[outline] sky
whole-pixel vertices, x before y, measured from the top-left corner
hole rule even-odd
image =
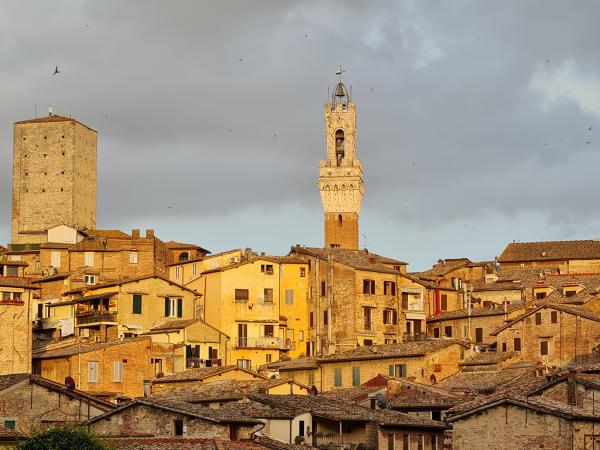
[[[291,245],[323,246],[323,212],[316,184],[319,161],[325,154],[323,107],[339,66],[357,104],[357,155],[363,163],[366,189],[360,220],[360,243],[371,251],[411,263],[408,270],[424,270],[441,258],[494,259],[509,242],[600,238],[600,59],[598,55],[600,2],[537,0],[284,1],[34,1],[0,1],[0,242],[10,241],[12,123],[47,114],[49,104],[58,115],[69,115],[98,131],[98,228],[130,230],[152,228],[161,239],[195,243],[215,252],[244,246],[272,254],[287,254]]]

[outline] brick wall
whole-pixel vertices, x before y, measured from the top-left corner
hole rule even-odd
[[[353,249],[359,250],[359,216],[355,213],[324,213],[324,225],[325,247],[329,248],[333,246],[338,246],[342,248]]]

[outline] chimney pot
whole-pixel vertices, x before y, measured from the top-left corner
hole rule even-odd
[[[138,229],[132,229],[132,231],[131,233],[133,238],[139,239],[140,237],[140,230]]]
[[[146,229],[146,238],[154,237],[154,230],[152,229]]]

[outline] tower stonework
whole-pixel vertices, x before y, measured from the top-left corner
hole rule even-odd
[[[325,129],[327,154],[325,159],[320,161],[320,175],[318,181],[324,212],[324,244],[326,248],[340,248],[358,250],[359,246],[359,216],[364,188],[362,164],[356,157],[355,151],[356,135],[356,108],[344,84],[340,82],[336,86],[331,101],[325,104]]]
[[[50,114],[46,117],[18,122],[14,123],[12,205],[12,226],[11,243],[16,244],[31,244],[44,243],[46,239],[46,230],[57,225],[64,224],[80,229],[96,229],[97,132],[73,119]]]

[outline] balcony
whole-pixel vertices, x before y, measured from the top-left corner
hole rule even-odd
[[[57,327],[59,322],[55,319],[51,318],[39,318],[34,321],[33,329],[38,330],[42,330],[53,329]]]
[[[204,359],[197,358],[193,357],[186,358],[186,368],[195,368],[216,367],[222,365],[222,361],[220,358]]]
[[[111,313],[109,312],[87,311],[86,312],[78,313],[76,320],[76,326],[80,326],[92,324],[106,323],[117,324],[117,313],[115,312]]]
[[[237,348],[260,348],[277,349],[282,348],[282,344],[281,339],[274,337],[237,337],[235,343]]]

